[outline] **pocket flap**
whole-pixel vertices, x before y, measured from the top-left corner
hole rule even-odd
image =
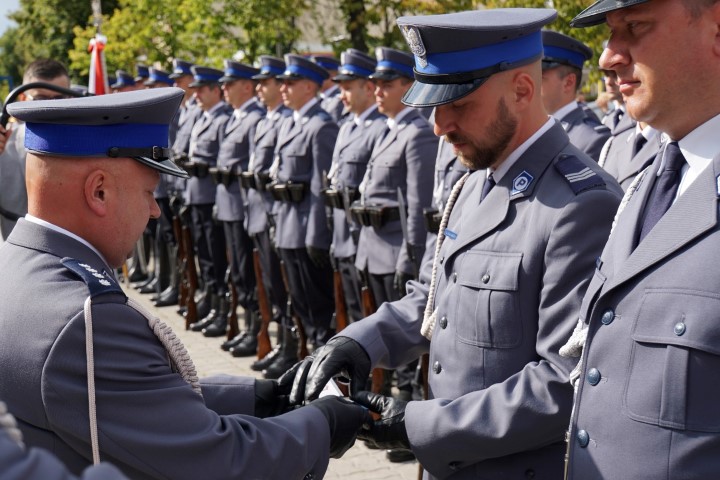
[[[683,346],[700,350],[717,355],[720,355],[720,296],[713,293],[679,289],[648,289],[645,293],[633,330],[632,338],[636,341],[648,343]]]
[[[481,289],[513,291],[518,290],[518,277],[523,253],[515,253],[484,251],[468,251],[464,255],[458,274],[458,282],[464,286]]]

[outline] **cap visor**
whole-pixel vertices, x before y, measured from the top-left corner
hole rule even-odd
[[[212,85],[217,83],[218,82],[206,81],[194,81],[189,84],[190,89],[191,88],[197,88],[206,85]]]
[[[267,79],[274,78],[277,76],[276,75],[269,73],[261,73],[255,75],[250,78],[253,80],[262,80]]]
[[[168,159],[160,161],[156,161],[146,157],[132,157],[132,158],[149,167],[163,173],[186,179],[190,177],[186,171],[175,164],[172,160]]]
[[[218,81],[220,83],[230,83],[240,79],[239,77],[226,76],[222,76]]]
[[[376,71],[368,77],[373,80],[377,80],[390,81],[403,76],[394,71]]]
[[[193,74],[189,73],[171,73],[169,76],[170,79],[175,79],[180,78],[187,75],[191,76]]]
[[[432,107],[453,102],[469,94],[483,84],[488,78],[476,80],[472,83],[454,84],[426,84],[415,81],[402,99],[403,104],[414,107]]]
[[[334,82],[349,81],[358,79],[366,77],[364,77],[356,75],[346,74],[341,73],[333,77],[332,80]]]
[[[622,1],[612,0],[599,0],[579,14],[570,22],[570,26],[580,28],[593,26],[605,23],[606,19],[606,13],[646,2],[650,0],[626,0]]]
[[[306,79],[308,78],[301,75],[293,74],[286,74],[282,73],[284,74],[278,75],[277,74],[276,78],[281,81],[290,80],[297,80]]]

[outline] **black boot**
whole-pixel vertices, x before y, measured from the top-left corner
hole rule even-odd
[[[212,294],[205,289],[199,292],[201,293],[195,298],[196,304],[196,309],[198,318],[203,318],[209,315],[210,311],[213,307],[212,300]]]
[[[156,307],[163,307],[177,304],[179,299],[179,285],[178,264],[176,260],[177,250],[177,246],[171,246],[168,253],[170,260],[168,267],[169,273],[169,279],[168,286],[159,294],[155,304]]]
[[[249,315],[251,319],[250,327],[247,335],[240,343],[229,350],[233,357],[246,357],[256,355],[258,345],[257,336],[260,330],[261,324],[260,315],[258,311],[252,311]]]
[[[254,371],[261,372],[272,364],[279,355],[285,332],[285,329],[280,322],[277,331],[277,343],[275,347],[264,357],[253,362],[250,367]]]
[[[297,349],[298,351],[298,341],[293,332],[291,331],[286,331],[283,336],[283,340],[278,357],[263,371],[263,376],[267,379],[277,379],[295,364],[298,360]]]
[[[159,282],[159,278],[158,275],[153,275],[151,280],[149,282],[138,288],[139,293],[144,294],[148,294],[156,292],[157,286]]]
[[[231,339],[226,341],[221,344],[221,350],[228,351],[232,348],[240,344],[244,338],[248,335],[248,331],[241,331],[240,333]]]
[[[213,320],[209,325],[202,329],[202,334],[206,337],[218,337],[226,335],[227,325],[227,319],[229,307],[229,301],[226,295],[220,293],[219,298],[219,302],[217,312]]]
[[[198,306],[198,317],[202,319],[190,325],[190,329],[193,331],[201,331],[205,328],[209,326],[215,319],[219,307],[220,297],[216,294],[212,293],[207,295],[206,298],[209,298],[210,307],[209,311],[206,316],[201,317],[199,305]]]

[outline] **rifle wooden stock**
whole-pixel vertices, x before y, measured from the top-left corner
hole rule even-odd
[[[230,340],[239,334],[238,315],[237,317],[238,295],[235,286],[232,281],[228,281],[228,290],[230,298],[230,303],[227,319],[226,339]]]
[[[186,305],[187,299],[187,286],[182,275],[184,262],[186,261],[186,247],[182,233],[182,224],[179,215],[173,215],[172,220],[172,226],[177,245],[176,260],[178,276],[180,277],[179,286],[179,293],[178,304],[182,307]]]
[[[290,290],[288,276],[286,269],[285,262],[280,259],[280,269],[283,282],[287,296],[286,313],[288,317],[292,318],[298,337],[298,355],[299,359],[303,359],[308,356],[307,341],[307,337],[301,320],[295,313],[292,303],[292,296]]]
[[[269,326],[272,319],[272,312],[266,289],[265,290],[260,259],[260,254],[257,248],[253,248],[253,264],[256,281],[258,304],[260,310],[261,322],[261,326],[257,336],[258,345],[257,354],[258,359],[261,359],[271,352],[272,348],[269,333]]]
[[[376,303],[367,279],[369,273],[361,274],[362,279],[363,277],[361,292],[362,312],[364,317],[367,317],[373,314],[377,309]],[[371,391],[374,393],[382,393],[385,377],[385,370],[380,368],[374,368],[371,373]],[[380,418],[378,414],[370,413],[376,420]]]
[[[185,327],[187,331],[191,324],[197,322],[197,307],[195,301],[195,295],[198,285],[197,270],[196,270],[192,239],[189,226],[182,226],[182,236],[185,247],[186,254],[183,264],[183,282],[186,282],[186,287],[187,291],[186,298]]]
[[[333,283],[335,303],[335,316],[336,332],[339,332],[348,326],[348,320],[346,300],[345,299],[341,275],[338,269],[334,269],[333,274]]]

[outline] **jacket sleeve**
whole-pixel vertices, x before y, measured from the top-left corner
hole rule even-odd
[[[445,478],[460,469],[484,460],[538,448],[561,440],[567,427],[572,403],[572,389],[568,381],[568,374],[574,363],[559,356],[559,349],[566,341],[576,324],[582,298],[595,266],[595,260],[602,251],[619,199],[618,194],[605,190],[592,190],[578,195],[574,201],[565,206],[552,225],[544,257],[545,269],[541,283],[536,349],[539,360],[526,364],[521,370],[504,381],[454,399],[436,399],[409,403],[406,412],[406,428],[413,451],[424,467],[434,476]]]
[[[311,146],[313,169],[310,185],[310,209],[305,240],[305,245],[327,250],[330,246],[331,238],[326,216],[326,208],[321,193],[323,183],[322,178],[323,172],[329,172],[334,148],[339,129],[336,123],[327,120],[314,134],[311,139]]]

